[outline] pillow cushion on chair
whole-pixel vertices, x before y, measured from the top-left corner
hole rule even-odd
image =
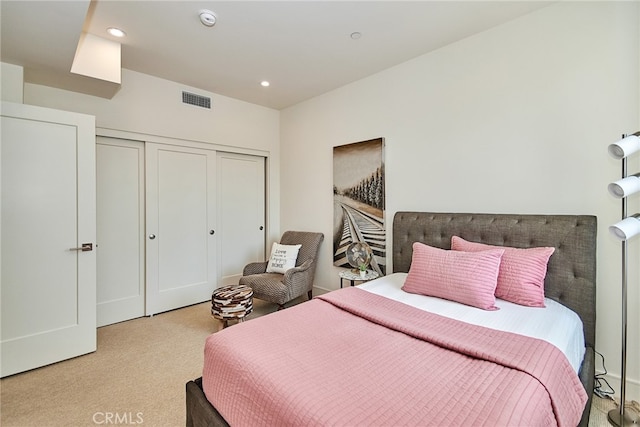
[[[270,258],[267,265],[266,272],[269,273],[277,273],[284,274],[289,269],[295,267],[299,250],[302,246],[301,244],[293,245],[285,245],[273,242]]]

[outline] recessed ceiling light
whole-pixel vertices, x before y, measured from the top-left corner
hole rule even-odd
[[[350,34],[350,38],[354,40],[356,40],[362,37],[362,34],[359,32],[354,32]]]
[[[270,82],[266,81],[262,81],[260,84],[262,85],[260,86],[266,87],[270,86]]]
[[[108,33],[113,36],[121,38],[125,36],[126,34],[123,30],[113,27],[109,27],[107,30]]]

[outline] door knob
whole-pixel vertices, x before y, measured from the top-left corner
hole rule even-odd
[[[156,238],[156,235],[154,234],[150,234],[149,237],[150,240],[152,240]]]
[[[85,251],[92,251],[93,249],[93,244],[91,243],[83,243],[82,242],[81,247],[71,248],[68,250],[73,251],[80,251],[84,252]]]

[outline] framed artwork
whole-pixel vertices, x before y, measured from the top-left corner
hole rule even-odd
[[[333,147],[333,191],[334,203],[333,258],[335,266],[350,267],[346,257],[346,250],[351,243],[362,242],[367,243],[372,249],[373,257],[369,268],[381,275],[385,275],[386,257],[386,232],[384,215],[385,207],[384,137],[370,140]]]

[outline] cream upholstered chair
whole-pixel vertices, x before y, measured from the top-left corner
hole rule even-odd
[[[312,296],[312,290],[319,249],[324,237],[322,233],[295,231],[286,231],[282,236],[280,244],[285,245],[294,245],[301,244],[296,261],[295,267],[288,270],[283,274],[266,272],[268,261],[251,263],[245,266],[238,284],[250,286],[253,290],[255,298],[278,304],[278,309],[282,309],[286,303],[306,293],[311,300]]]

